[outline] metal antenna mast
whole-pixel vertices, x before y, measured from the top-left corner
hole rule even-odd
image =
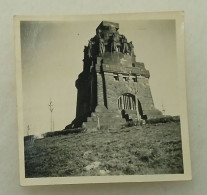
[[[165,115],[165,111],[163,103],[162,104],[162,110],[164,117]]]
[[[29,136],[30,126],[28,124],[27,129],[27,136]]]
[[[50,102],[48,106],[49,106],[49,109],[51,113],[51,133],[54,129],[53,126],[54,128],[53,123],[53,117],[52,112],[53,114],[54,106],[52,101],[50,98]]]

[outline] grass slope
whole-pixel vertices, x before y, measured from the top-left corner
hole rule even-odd
[[[130,127],[122,129],[110,129],[106,131],[86,132],[76,134],[72,134],[46,138],[25,143],[25,165],[26,177],[51,177],[97,175],[127,175],[160,174],[168,174],[183,173],[182,148],[181,143],[180,126],[180,122],[172,122],[163,124],[138,126]]]

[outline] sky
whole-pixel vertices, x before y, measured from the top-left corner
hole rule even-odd
[[[91,20],[63,21],[25,21],[21,22],[21,48],[23,99],[23,109],[24,131],[26,136],[28,124],[30,127],[30,134],[39,135],[50,130],[50,116],[49,103],[51,98],[54,105],[53,117],[54,121],[54,130],[61,130],[75,118],[76,110],[77,91],[75,85],[75,81],[83,69],[83,53],[84,45],[87,45],[89,39],[95,36],[96,28],[101,22],[100,18]],[[128,41],[132,41],[134,45],[134,50],[136,57],[136,61],[145,63],[145,67],[149,70],[151,76],[149,80],[150,85],[155,107],[162,111],[162,103],[168,115],[179,115],[178,86],[177,78],[176,43],[176,32],[174,20],[126,20],[122,17],[119,21],[111,19],[110,21],[119,23],[119,33],[125,35]]]

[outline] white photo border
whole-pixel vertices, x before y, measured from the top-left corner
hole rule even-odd
[[[171,181],[192,180],[189,140],[188,118],[186,88],[186,70],[185,59],[184,28],[184,12],[180,11],[175,12],[137,13],[107,14],[105,15],[89,15],[53,16],[55,15],[47,16],[14,16],[14,25],[15,47],[16,69],[16,76],[17,98],[18,122],[18,131],[19,153],[19,161],[20,183],[23,186],[44,185],[67,184],[75,184],[98,183],[110,183],[133,182],[144,182],[167,181]],[[20,21],[76,21],[80,20],[82,21],[93,20],[93,19],[97,20],[98,17],[101,20],[121,19],[128,20],[176,20],[176,46],[177,52],[178,74],[179,87],[181,106],[181,113],[180,117],[181,123],[181,134],[182,142],[183,158],[184,174],[167,174],[145,175],[135,175],[129,176],[125,175],[119,176],[102,176],[60,177],[34,178],[25,178],[24,146],[24,142],[23,117],[23,106],[22,83],[22,75],[21,52],[20,27]]]

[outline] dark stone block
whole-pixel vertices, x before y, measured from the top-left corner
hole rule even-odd
[[[119,24],[117,23],[105,21],[102,21],[98,27],[97,26],[96,33],[99,29],[102,30],[110,31],[110,28],[115,28],[117,31],[119,28]]]

